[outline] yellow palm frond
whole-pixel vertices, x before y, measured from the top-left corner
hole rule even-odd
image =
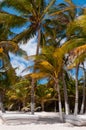
[[[85,62],[86,56],[86,45],[84,45],[79,47],[78,47],[71,51],[70,54],[69,60],[71,60],[71,63],[68,67],[68,69],[72,69],[73,68],[77,65],[83,62],[84,60]]]
[[[61,46],[61,47],[63,51],[64,55],[66,53],[68,53],[75,48],[81,46],[81,45],[85,45],[86,43],[86,39],[84,38],[76,38],[72,39],[68,40],[70,41],[64,42],[66,43]]]
[[[43,61],[39,64],[42,66],[47,69],[51,70],[52,69],[53,71],[53,66],[47,61]]]
[[[72,51],[72,55],[73,54],[77,56],[78,54],[78,56],[85,52],[86,52],[86,45],[82,45],[82,46],[76,48]]]
[[[30,76],[32,78],[36,79],[40,79],[48,76],[48,74],[44,72],[36,72],[38,73],[33,73],[26,76]]]
[[[4,48],[0,47],[0,53],[3,53],[3,49]]]

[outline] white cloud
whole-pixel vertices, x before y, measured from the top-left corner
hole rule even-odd
[[[60,42],[60,45],[64,44],[66,42],[67,38],[63,38]]]
[[[17,75],[20,76],[21,75],[22,76],[28,73],[30,73],[30,71],[26,71],[22,73],[23,70],[27,67],[33,63],[30,61],[28,61],[24,59],[23,58],[10,53],[11,61],[12,66],[15,68],[17,68],[16,71]],[[36,42],[36,37],[35,37],[31,39],[26,43],[28,44],[23,44],[23,43],[19,45],[21,49],[25,50],[26,51],[28,56],[36,54],[37,43]]]
[[[11,63],[14,69],[15,67],[16,69],[17,76],[18,74],[19,76],[22,71],[23,70],[24,70],[29,63],[29,62],[20,57],[10,53],[11,61]]]
[[[37,46],[36,37],[35,37],[31,39],[26,43],[28,44],[23,44],[23,42],[20,46],[20,48],[26,51],[28,56],[36,54],[36,50]]]

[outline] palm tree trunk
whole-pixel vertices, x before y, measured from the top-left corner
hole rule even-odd
[[[26,105],[26,102],[25,97],[22,102],[23,107],[27,106]]]
[[[58,81],[56,81],[56,90],[58,93],[58,97],[59,109],[60,119],[63,123],[63,118],[62,109],[61,98],[60,89]]]
[[[54,110],[55,113],[56,111],[56,101],[53,103],[55,103]]]
[[[76,116],[78,113],[78,77],[79,65],[77,65],[76,68],[76,83],[75,88],[76,86],[75,91],[75,102],[74,115]]]
[[[21,103],[22,102],[18,101],[18,111],[21,111]]]
[[[39,24],[38,35],[38,42],[37,44],[36,55],[40,54],[39,53],[40,44],[41,38],[41,31],[40,26]]]
[[[2,98],[2,94],[0,92],[0,108],[3,114],[5,111],[5,110],[3,106]]]
[[[67,116],[69,113],[69,107],[68,100],[67,89],[64,76],[65,76],[64,71],[62,75],[63,84],[64,94],[65,106],[65,112]]]
[[[84,80],[83,91],[83,96],[82,103],[81,107],[80,114],[83,114],[84,113],[85,103],[85,92],[86,80],[86,72],[84,67],[84,63],[83,65],[84,76]]]
[[[42,111],[44,111],[44,101],[42,99],[41,103]]]
[[[35,102],[34,101],[34,88],[35,82],[34,81],[36,80],[32,79],[32,83],[31,92],[31,114],[34,115]]]
[[[31,114],[34,115],[34,111],[35,105],[34,104],[36,103],[34,102],[35,100],[34,94],[35,96],[34,91],[35,83],[35,79],[32,79],[32,83],[31,92]],[[38,41],[37,46],[36,55],[40,54],[39,53],[39,50],[41,38],[41,30],[39,26],[38,33]],[[35,67],[33,71],[35,72]],[[35,64],[35,63],[34,62],[34,64]]]

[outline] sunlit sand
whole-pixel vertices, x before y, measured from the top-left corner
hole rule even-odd
[[[71,125],[73,124],[67,123],[61,123],[59,119],[59,115],[58,113],[50,112],[36,112],[35,115],[32,116],[30,113],[26,113],[12,112],[8,112],[4,114],[3,113],[3,117],[8,118],[6,119],[10,118],[11,119],[11,123],[10,121],[6,122],[2,122],[1,118],[0,121],[0,130],[49,130],[47,129],[52,130],[81,130],[79,129],[85,130],[86,128],[85,126],[80,126],[82,127]],[[29,120],[27,121],[24,119],[28,118]],[[14,117],[16,120],[17,121],[13,121]],[[24,120],[21,120],[22,119]]]

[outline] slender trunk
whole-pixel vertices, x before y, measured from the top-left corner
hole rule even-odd
[[[34,101],[34,88],[35,82],[34,81],[36,80],[32,79],[32,83],[31,92],[31,114],[34,115],[35,102]]]
[[[61,98],[60,89],[58,81],[56,81],[56,90],[58,93],[58,101],[59,105],[58,103],[59,107],[60,120],[63,122],[63,118],[62,109]]]
[[[32,79],[32,83],[31,92],[31,114],[34,115],[34,110],[35,106],[34,103],[35,105],[34,100],[35,100],[34,93],[35,81],[35,79]],[[39,25],[38,34],[38,41],[37,46],[36,55],[40,54],[39,53],[39,50],[41,38],[41,30]],[[33,71],[35,72],[35,66]],[[35,63],[34,62],[34,64],[35,64]]]
[[[84,66],[84,63],[83,65],[84,77],[83,81],[84,79],[83,91],[83,93],[82,103],[81,107],[80,114],[83,114],[84,113],[85,103],[85,92],[86,80],[86,74]]]
[[[24,98],[22,102],[23,106],[24,108],[26,105],[26,100]]]
[[[19,100],[18,105],[18,111],[21,111],[21,102]]]
[[[39,53],[40,44],[41,38],[41,30],[39,26],[38,33],[38,42],[37,44],[36,55],[40,54]]]
[[[75,91],[75,102],[74,115],[76,116],[78,113],[78,77],[79,65],[77,65],[76,68],[76,83],[75,88],[76,86]]]
[[[0,92],[0,108],[3,114],[5,111],[2,100],[2,94]]]
[[[44,101],[42,99],[41,103],[42,111],[44,111]]]
[[[65,76],[64,71],[62,75],[63,84],[64,94],[65,106],[65,112],[67,116],[69,113],[69,107],[68,100],[67,89],[64,76]]]
[[[55,100],[54,112],[56,112],[56,102]]]

